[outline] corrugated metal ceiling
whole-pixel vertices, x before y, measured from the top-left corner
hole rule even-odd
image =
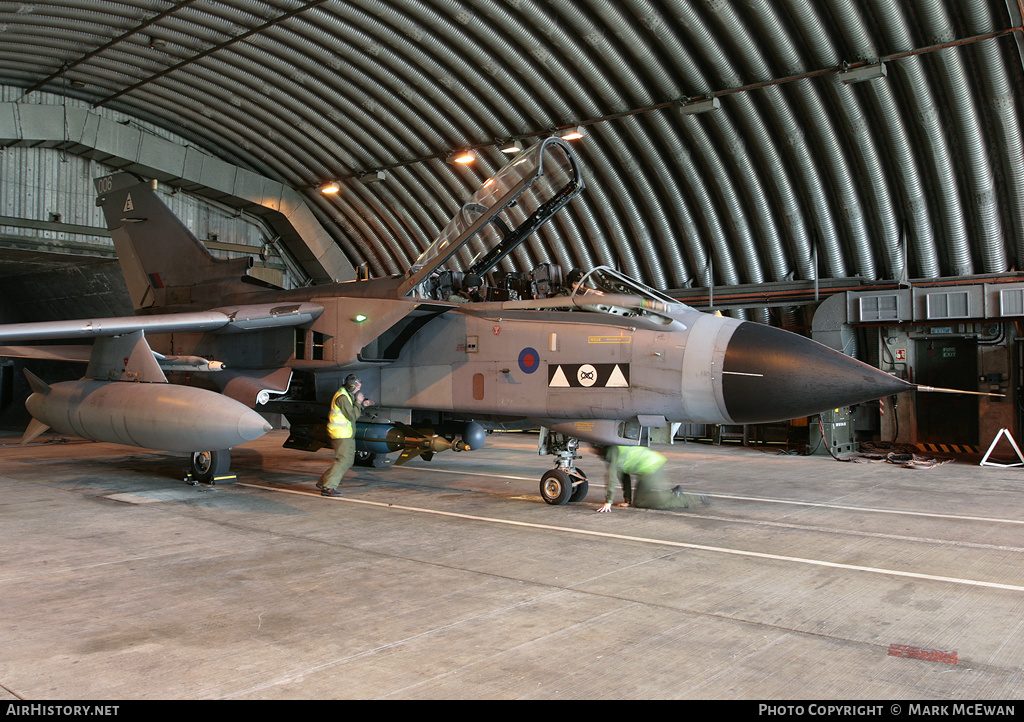
[[[32,103],[44,90],[135,116],[174,131],[218,156],[299,189],[353,265],[366,262],[375,274],[402,272],[480,182],[504,163],[497,141],[534,138],[580,124],[587,134],[577,144],[588,188],[561,222],[521,248],[503,270],[527,270],[549,260],[572,266],[614,265],[660,289],[732,284],[825,278],[934,278],[1018,270],[1024,253],[1024,147],[1021,130],[1020,0],[318,0],[63,0],[56,2],[0,2],[0,79],[27,91],[19,102]],[[884,60],[885,77],[847,85],[839,72]],[[451,150],[478,146],[479,160],[470,168],[445,163]],[[343,192],[325,198],[316,188],[329,178],[343,179]],[[692,115],[685,103],[713,97],[718,108]],[[359,175],[385,169],[386,181],[364,185]]]

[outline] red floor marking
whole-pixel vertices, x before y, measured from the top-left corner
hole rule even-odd
[[[958,664],[958,653],[955,651],[946,651],[922,648],[903,645],[891,644],[888,652],[889,656],[919,659],[950,664]]]

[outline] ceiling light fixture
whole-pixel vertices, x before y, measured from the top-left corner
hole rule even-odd
[[[581,138],[585,135],[581,126],[576,126],[560,130],[560,136],[562,140],[576,140]]]
[[[334,194],[339,192],[341,188],[340,184],[335,181],[330,181],[325,183],[320,186],[320,192],[324,194]]]
[[[503,144],[501,144],[499,148],[502,153],[509,154],[514,154],[522,151],[525,148],[521,140],[513,140]]]
[[[475,160],[475,154],[470,150],[460,150],[448,155],[447,162],[451,164],[458,164],[463,165],[471,163]]]
[[[887,74],[885,62],[879,62],[877,63],[869,64],[854,68],[840,70],[838,74],[839,80],[845,84],[857,83],[885,77]]]
[[[719,109],[721,104],[717,97],[711,97],[682,103],[680,107],[682,113],[688,115],[697,114]]]

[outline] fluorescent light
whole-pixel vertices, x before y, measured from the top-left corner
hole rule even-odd
[[[885,77],[887,73],[884,61],[877,63],[869,64],[854,68],[839,71],[838,76],[841,82],[848,84],[853,83],[857,83]]]

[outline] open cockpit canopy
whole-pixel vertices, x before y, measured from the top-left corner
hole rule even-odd
[[[577,160],[569,144],[558,138],[547,138],[519,154],[483,184],[414,263],[403,285],[403,296],[412,293],[422,282],[443,269],[465,247],[475,249],[466,272],[482,275],[489,271],[578,194],[584,187]]]

